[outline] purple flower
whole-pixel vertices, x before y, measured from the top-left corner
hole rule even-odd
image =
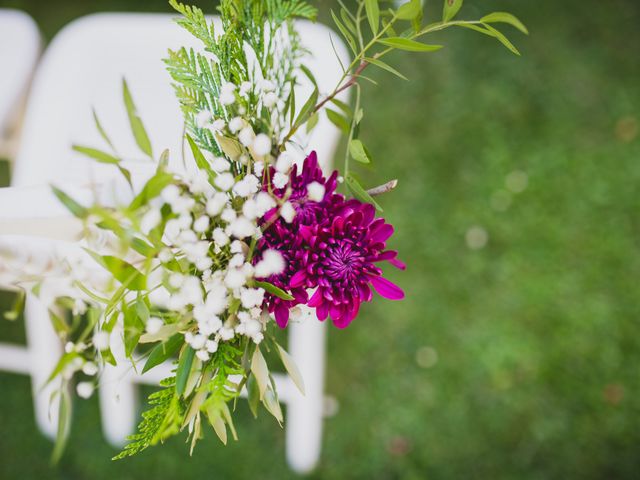
[[[274,314],[276,322],[280,328],[285,328],[288,322],[290,309],[299,304],[305,304],[308,300],[308,295],[306,289],[302,287],[290,288],[290,278],[304,266],[300,263],[303,239],[288,228],[286,223],[278,220],[264,232],[258,244],[258,251],[269,249],[278,250],[282,255],[286,263],[285,269],[282,273],[268,277],[266,281],[288,292],[293,296],[295,300],[285,300],[271,294],[266,294],[265,303],[270,313]],[[253,260],[257,263],[259,256]]]
[[[386,250],[386,241],[393,233],[393,227],[380,218],[376,219],[374,206],[354,200],[345,200],[344,196],[335,193],[338,174],[335,170],[328,179],[324,177],[318,163],[316,153],[312,152],[305,160],[299,173],[296,165],[292,169],[289,182],[284,188],[275,190],[274,194],[291,202],[297,214],[291,223],[287,223],[281,218],[276,218],[277,208],[268,212],[263,219],[263,224],[268,225],[258,245],[258,251],[273,249],[280,251],[287,263],[286,271],[265,279],[276,286],[291,293],[295,300],[285,300],[271,294],[265,295],[265,303],[269,311],[274,314],[278,325],[283,329],[287,325],[291,308],[300,303],[316,308],[319,320],[324,320],[330,315],[337,328],[345,328],[356,316],[362,303],[372,300],[371,286],[383,297],[394,300],[404,299],[404,291],[382,276],[382,270],[374,264],[385,260],[402,269],[406,266],[397,260],[395,251]],[[308,184],[318,182],[326,190],[320,202],[309,200]],[[314,294],[309,300],[307,289],[317,288]]]
[[[393,300],[399,300],[405,297],[403,291],[393,283],[383,277],[381,269],[374,264],[386,260],[404,270],[404,265],[396,259],[397,252],[386,250],[386,241],[393,233],[394,229],[381,218],[375,218],[375,208],[371,205],[362,203],[356,200],[348,200],[331,212],[325,212],[329,221],[309,226],[301,226],[300,233],[306,248],[300,261],[303,267],[291,277],[290,288],[318,288],[306,305],[316,308],[319,320],[325,320],[329,315],[338,328],[345,328],[356,316],[362,302],[369,302],[372,298],[371,285],[381,296]]]
[[[343,201],[344,197],[335,193],[337,182],[338,172],[334,171],[328,179],[325,178],[319,165],[316,152],[312,151],[304,162],[298,174],[298,165],[294,165],[291,171],[288,185],[284,188],[274,190],[274,194],[280,198],[284,197],[290,188],[290,195],[288,199],[293,206],[296,212],[292,228],[297,231],[299,225],[310,225],[322,220],[323,216],[326,214],[327,202]],[[325,187],[324,199],[320,202],[313,201],[308,198],[307,186],[315,181]],[[274,171],[271,172],[273,177]]]

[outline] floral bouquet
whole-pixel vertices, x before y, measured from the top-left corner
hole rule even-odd
[[[173,358],[175,370],[151,396],[138,432],[117,458],[133,455],[187,429],[193,448],[207,422],[225,444],[228,430],[236,438],[232,414],[241,391],[247,390],[249,405],[255,416],[260,404],[281,423],[283,418],[267,358],[278,357],[296,385],[303,391],[303,380],[287,351],[277,343],[274,331],[313,313],[320,322],[329,319],[339,330],[350,325],[375,293],[389,300],[402,300],[404,291],[383,276],[380,265],[386,262],[402,270],[406,267],[386,244],[394,232],[374,197],[394,189],[396,180],[368,190],[357,181],[353,166],[372,163],[372,156],[359,136],[363,118],[360,87],[365,71],[374,66],[403,79],[403,75],[383,60],[391,51],[434,52],[442,46],[423,43],[423,36],[452,27],[471,29],[496,39],[517,55],[517,50],[494,25],[505,22],[526,33],[525,27],[512,15],[498,11],[475,21],[455,19],[463,0],[445,0],[441,19],[424,26],[421,0],[412,0],[395,9],[383,7],[378,0],[358,0],[330,14],[354,57],[331,92],[321,92],[307,65],[294,18],[315,19],[316,9],[303,0],[222,0],[219,9],[223,27],[218,31],[200,9],[169,1],[182,16],[177,22],[203,43],[200,51],[183,48],[169,52],[166,64],[184,115],[184,141],[198,168],[190,173],[170,171],[167,150],[158,157],[155,172],[126,204],[81,204],[63,191],[54,188],[55,194],[84,225],[83,252],[75,260],[69,257],[52,271],[30,279],[33,292],[47,302],[55,329],[65,343],[65,352],[50,377],[62,379],[61,412],[68,408],[68,385],[76,379],[79,397],[91,397],[104,364],[129,362],[143,373]],[[323,114],[347,136],[343,170],[324,174],[315,153],[300,146],[299,134],[312,131]],[[96,125],[109,151],[80,146],[73,148],[102,163],[112,164],[132,186],[132,178],[96,116]],[[134,138],[141,151],[155,161],[150,142],[125,82],[124,101]],[[314,87],[310,96],[298,102],[295,88],[304,76]],[[102,268],[101,274],[86,275],[78,265],[88,260]],[[336,97],[346,89],[355,89],[355,104],[347,105]],[[67,431],[68,415],[61,415],[61,441]],[[114,337],[123,347],[123,356],[115,353]],[[55,293],[46,285],[55,277]]]

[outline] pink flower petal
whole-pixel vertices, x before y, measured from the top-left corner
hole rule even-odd
[[[293,275],[289,283],[290,288],[296,288],[300,287],[304,285],[307,279],[307,276],[305,271],[304,270],[300,270]]]
[[[388,280],[382,277],[370,276],[370,280],[377,293],[383,297],[392,300],[400,300],[404,298],[404,292],[397,286]]]
[[[275,309],[275,319],[278,326],[283,329],[287,326],[289,317],[289,309],[282,304],[278,304]]]

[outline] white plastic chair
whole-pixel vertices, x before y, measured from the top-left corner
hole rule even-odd
[[[113,14],[98,14],[79,19],[61,31],[48,49],[37,72],[27,110],[21,147],[16,162],[12,188],[0,192],[0,234],[25,231],[47,235],[51,224],[42,218],[59,215],[59,207],[44,186],[53,183],[81,186],[110,178],[115,174],[110,168],[87,160],[69,150],[72,142],[95,146],[103,145],[93,123],[91,107],[95,107],[103,125],[123,157],[135,159],[141,157],[131,136],[121,98],[121,79],[126,77],[157,154],[164,148],[170,148],[174,167],[180,164],[182,117],[162,61],[167,49],[185,45],[199,47],[196,41],[171,21],[171,15]],[[284,374],[276,378],[280,398],[286,405],[286,451],[289,464],[297,472],[309,472],[317,463],[321,449],[325,348],[325,323],[311,320],[289,326],[289,349],[305,380],[306,395],[302,396]],[[154,383],[168,375],[171,365],[165,364],[140,377],[126,367],[106,368],[101,378],[100,398],[103,430],[110,443],[120,446],[136,424],[136,383]],[[331,30],[321,25],[302,21],[298,24],[303,44],[313,53],[307,64],[316,77],[321,91],[329,92],[342,74],[330,41]],[[324,168],[329,167],[339,139],[339,131],[323,117],[309,139],[309,145],[315,149]],[[48,324],[31,299],[27,313],[27,330],[40,332],[43,324]],[[25,190],[41,196],[38,204],[21,206],[13,200],[19,196],[29,197]],[[333,41],[343,63],[349,58],[344,46],[334,34]],[[296,97],[305,98],[310,94],[310,85],[302,85]],[[50,359],[58,354],[51,344],[42,355]],[[140,161],[127,165],[137,170],[150,168]],[[39,423],[45,432],[50,432],[50,427],[41,419]],[[20,227],[6,218],[21,219]],[[44,407],[36,400],[36,410]],[[38,218],[38,224],[28,222]],[[3,355],[0,351],[0,369]]]
[[[39,31],[34,21],[26,14],[18,10],[0,9],[0,68],[3,72],[0,76],[0,158],[12,159],[15,133],[26,93],[41,50],[41,39]]]

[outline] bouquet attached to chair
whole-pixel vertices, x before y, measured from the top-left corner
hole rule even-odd
[[[405,269],[387,244],[394,231],[374,197],[394,189],[395,181],[367,190],[357,181],[354,165],[372,164],[372,157],[359,135],[363,117],[360,86],[366,68],[377,67],[404,79],[403,75],[382,60],[393,50],[432,52],[442,47],[421,42],[424,35],[452,27],[470,28],[495,38],[517,54],[514,46],[493,25],[499,21],[527,31],[515,17],[499,11],[476,21],[455,20],[463,0],[445,0],[442,19],[424,26],[421,0],[411,0],[397,9],[381,9],[377,0],[357,0],[351,10],[341,3],[333,20],[353,53],[353,62],[342,66],[342,78],[331,92],[320,92],[314,76],[305,63],[305,52],[293,18],[314,19],[317,10],[302,0],[221,0],[222,30],[215,29],[200,10],[171,0],[171,5],[183,15],[177,22],[203,43],[202,51],[183,48],[169,53],[166,63],[185,118],[184,143],[198,166],[188,173],[172,171],[167,150],[156,157],[126,82],[123,97],[133,135],[140,151],[158,164],[153,174],[125,205],[83,205],[58,188],[54,193],[84,225],[83,258],[69,258],[32,280],[34,293],[47,299],[55,328],[67,347],[50,378],[62,377],[64,386],[78,378],[76,389],[81,397],[91,396],[103,366],[125,361],[143,373],[173,358],[174,374],[161,382],[161,389],[151,395],[138,432],[117,458],[132,455],[186,429],[193,447],[208,422],[224,444],[227,440],[227,429],[236,437],[232,419],[237,397],[246,389],[249,407],[255,416],[261,404],[281,424],[283,417],[269,361],[279,359],[298,388],[304,392],[304,382],[289,353],[277,342],[273,328],[285,329],[289,323],[330,319],[337,328],[346,328],[358,316],[361,306],[377,294],[392,301],[404,298],[403,290],[383,276],[382,263]],[[303,141],[314,128],[323,114],[347,136],[343,170],[324,174],[316,155]],[[96,161],[114,165],[129,184],[135,183],[97,117],[94,120],[107,148],[73,147]],[[296,98],[296,86],[303,81],[313,88],[307,98]],[[338,96],[350,88],[356,91],[353,106],[339,100]],[[87,259],[102,268],[103,275],[87,274]],[[68,408],[68,389],[61,389],[61,409]]]

